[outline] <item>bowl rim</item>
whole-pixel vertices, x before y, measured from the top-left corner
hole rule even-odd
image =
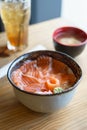
[[[12,87],[13,87],[20,91],[21,92],[32,95],[39,96],[43,96],[41,97],[48,96],[54,96],[61,95],[70,91],[71,91],[77,87],[79,83],[82,78],[82,70],[78,63],[70,56],[64,53],[59,51],[47,50],[42,50],[38,51],[34,51],[23,54],[22,55],[18,57],[14,60],[13,61],[10,65],[7,72],[7,78],[10,83],[11,83]],[[79,81],[77,81],[73,84],[75,85],[59,93],[51,94],[42,94],[36,93],[25,91],[21,89],[15,85],[11,78],[11,73],[10,73],[12,68],[14,67],[15,62],[22,58],[23,57],[30,54],[34,53],[38,53],[39,52],[44,52],[57,53],[61,55],[63,55],[67,57],[71,60],[79,67],[80,71],[80,76],[78,80]]]
[[[67,47],[79,47],[79,46],[82,46],[82,45],[87,44],[87,35],[85,31],[77,27],[74,27],[74,26],[63,26],[63,27],[60,27],[55,30],[54,31],[52,36],[53,40],[56,44],[59,44],[63,46],[67,46]],[[70,46],[69,44],[64,44],[60,42],[56,38],[58,34],[57,33],[58,33],[58,30],[60,32],[60,31],[63,32],[62,30],[71,30],[72,29],[72,30],[79,31],[79,32],[82,32],[85,35],[86,39],[84,41],[77,44],[71,44]],[[65,32],[65,31],[64,32]]]

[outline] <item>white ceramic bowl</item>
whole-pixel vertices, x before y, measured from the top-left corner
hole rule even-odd
[[[23,55],[19,57],[15,60],[13,62],[9,68],[7,74],[8,79],[12,85],[16,96],[19,101],[26,106],[32,110],[38,112],[48,113],[49,112],[53,112],[65,107],[71,100],[78,85],[82,76],[82,72],[80,66],[69,56],[63,53],[54,51],[34,51],[36,52],[31,52]],[[49,94],[42,95],[34,93],[27,92],[18,88],[14,83],[11,78],[11,75],[13,71],[21,66],[24,62],[25,61],[31,59],[31,60],[36,58],[41,55],[50,56],[53,58],[62,62],[69,66],[75,75],[76,77],[76,81],[74,85],[65,91],[64,91],[60,93],[54,94],[50,94],[48,95]]]

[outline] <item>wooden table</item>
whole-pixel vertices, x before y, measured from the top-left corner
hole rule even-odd
[[[6,77],[0,79],[0,130],[87,130],[87,59],[87,47],[86,47],[83,53],[75,59],[78,62],[82,69],[83,73],[83,77],[81,82],[77,88],[75,95],[72,100],[69,104],[68,106],[58,112],[50,113],[52,114],[47,114],[37,113],[30,110],[20,103],[16,98],[14,94],[11,86]],[[72,24],[64,20],[59,18],[60,19],[55,19],[44,22],[34,25],[30,26],[29,33],[29,47],[25,50],[23,52],[19,52],[11,55],[7,57],[1,58],[0,56],[0,67],[1,67],[9,62],[18,56],[32,49],[37,45],[40,44],[44,45],[47,49],[54,50],[53,45],[52,38],[52,34],[55,29],[61,26],[69,25],[73,25]],[[4,33],[2,34],[0,34],[0,44],[4,42],[5,42],[6,38]]]

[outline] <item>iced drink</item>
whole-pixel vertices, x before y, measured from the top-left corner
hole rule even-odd
[[[7,45],[10,50],[22,50],[27,46],[28,42],[28,26],[30,18],[30,7],[27,5],[23,5],[26,3],[16,2],[3,2],[1,8],[1,17],[4,24],[8,40]]]

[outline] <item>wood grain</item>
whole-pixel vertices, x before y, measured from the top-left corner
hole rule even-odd
[[[79,64],[81,67],[83,72],[83,76],[81,82],[77,88],[77,90],[71,102],[63,109],[58,112],[51,113],[47,114],[37,113],[32,111],[20,103],[16,98],[13,91],[12,87],[9,82],[8,83],[7,77],[0,79],[0,130],[87,130],[87,70],[87,59],[86,61],[87,55],[87,47],[86,47],[83,53],[75,59]],[[53,50],[52,34],[55,29],[61,26],[69,25],[73,25],[72,24],[62,19],[53,19],[53,20],[30,26],[29,31],[29,47],[25,50],[23,52],[19,52],[8,57],[0,58],[0,67],[1,67],[9,62],[13,59],[22,54],[28,51],[34,47],[38,44],[42,44],[42,45],[46,46],[47,49]],[[3,33],[3,37],[5,37],[4,35]]]

